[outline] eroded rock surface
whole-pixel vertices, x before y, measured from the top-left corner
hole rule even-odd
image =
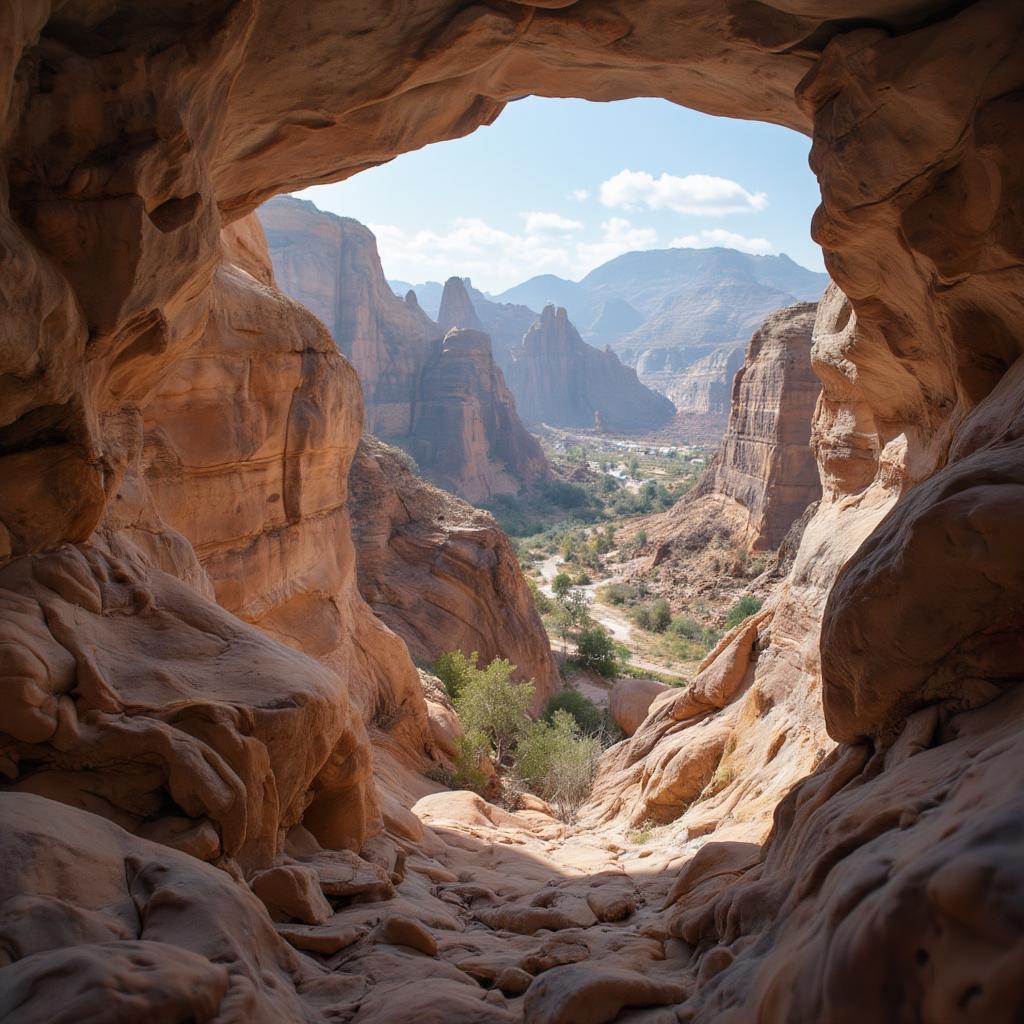
[[[470,7],[429,0],[401,14],[339,2],[304,5],[9,3],[0,13],[2,375],[0,379],[0,545],[4,586],[3,761],[7,790],[50,778],[64,804],[33,793],[2,793],[5,861],[0,1007],[15,1021],[140,1011],[148,1018],[514,1022],[528,1004],[562,1022],[601,1005],[665,1004],[649,1014],[720,1024],[752,1020],[1014,1020],[1020,1017],[1019,767],[1021,762],[1019,537],[1022,263],[1020,124],[1024,14],[1016,4],[804,4],[798,12],[761,5],[546,3]],[[723,639],[690,689],[658,698],[636,734],[609,754],[588,819],[604,832],[573,833],[538,809],[510,813],[442,793],[412,769],[421,688],[404,648],[357,596],[343,486],[362,425],[355,377],[311,316],[303,328],[248,255],[225,261],[220,232],[274,193],[363,168],[494,119],[504,101],[530,92],[600,100],[655,94],[714,113],[766,119],[810,133],[823,200],[812,227],[837,287],[819,307],[812,358],[823,388],[811,433],[824,488],[788,576],[760,613]],[[336,950],[321,960],[287,949],[262,903],[226,872],[166,845],[195,828],[187,848],[253,866],[269,851],[307,866],[349,844],[380,861],[396,896],[335,906],[325,925],[277,922],[298,943]],[[579,924],[543,936],[493,930],[476,904],[547,910]],[[628,920],[601,924],[581,891],[612,876],[633,881],[643,902]],[[230,459],[208,462],[187,417],[191,408]],[[386,942],[394,918],[415,919],[418,948]],[[642,814],[654,840],[627,840],[620,823]],[[156,823],[161,846],[128,834]],[[367,774],[370,718],[377,791]]]
[[[308,201],[279,196],[262,207],[259,215],[267,231],[270,252],[281,288],[319,314],[356,371],[362,386],[367,432],[399,443],[414,454],[425,474],[437,484],[474,502],[499,494],[516,492],[546,475],[546,463],[539,447],[520,422],[487,339],[443,341],[454,326],[483,330],[462,280],[453,277],[445,287],[439,325],[432,321],[413,298],[399,299],[387,283],[372,233],[357,221],[322,212]]]
[[[674,413],[673,403],[640,383],[634,370],[624,366],[611,350],[602,351],[586,344],[570,321],[565,309],[545,306],[539,321],[530,328],[513,354],[508,384],[517,397],[517,409],[526,419],[558,426],[595,427],[614,432],[643,431],[663,425]]]
[[[743,364],[734,378],[728,428],[713,462],[695,486],[674,508],[643,523],[660,563],[700,549],[719,533],[750,552],[777,548],[806,509],[822,495],[819,471],[810,443],[812,422],[820,387],[811,365],[812,335],[817,307],[806,302],[772,314],[750,340]]]
[[[559,687],[558,671],[512,545],[489,513],[474,508],[414,476],[397,452],[371,437],[363,437],[350,474],[351,507],[360,592],[381,619],[405,640],[414,658],[431,663],[448,650],[477,651],[483,663],[502,656],[517,666],[519,677],[536,681],[538,707]]]

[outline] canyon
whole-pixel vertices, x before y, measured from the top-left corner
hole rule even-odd
[[[0,10],[0,232],[5,268],[0,280],[0,845],[0,1012],[5,1019],[420,1022],[739,1021],[1011,1021],[1020,1017],[1024,903],[1021,839],[1024,378],[1024,229],[1021,212],[1024,11],[1006,2],[737,4],[557,0],[473,6],[425,0],[400,13],[333,0],[304,8],[278,3],[15,3]],[[353,544],[349,475],[363,434],[363,384],[318,316],[277,290],[253,210],[275,194],[350,175],[420,146],[469,133],[526,93],[606,100],[652,94],[714,114],[771,121],[808,134],[822,201],[812,225],[833,282],[816,310],[810,360],[821,387],[809,433],[822,488],[788,568],[762,609],[723,636],[690,686],[661,692],[632,736],[606,752],[593,798],[570,826],[530,799],[514,813],[432,781],[446,739],[445,700],[363,598],[409,549],[363,534],[364,567]],[[488,525],[460,506],[451,536],[428,516],[443,557],[434,583],[488,563]],[[437,369],[438,402],[495,365],[485,334],[450,333],[452,371]],[[754,444],[734,446],[737,467],[759,464]],[[476,413],[433,411],[464,432]],[[382,491],[397,530],[403,514]],[[469,528],[474,551],[455,557]]]
[[[481,422],[488,419],[493,404],[508,431],[520,436],[510,459],[496,451],[499,433],[487,433],[490,463],[505,461],[508,473],[458,467],[456,454],[445,468],[436,463],[439,449],[450,447],[452,437],[475,429],[466,427],[431,437],[430,429],[448,424],[449,414],[437,412],[436,389],[452,364],[455,348],[442,347],[440,359],[431,359],[439,340],[453,329],[465,329],[488,335],[493,359],[514,398],[517,413],[528,420],[563,426],[581,426],[636,433],[665,424],[675,413],[671,403],[643,385],[615,355],[585,343],[562,310],[560,316],[539,315],[526,306],[492,301],[465,279],[450,277],[439,294],[425,290],[424,302],[436,298],[435,322],[424,312],[415,289],[408,287],[401,304],[385,279],[372,234],[357,222],[318,210],[307,200],[278,196],[262,207],[259,215],[266,230],[271,257],[281,289],[319,315],[363,380],[368,432],[408,447],[433,481],[473,501],[517,490],[540,479],[535,451],[523,458],[530,445],[505,409],[509,401],[496,382],[478,387]],[[466,445],[462,458],[489,461]],[[494,373],[478,374],[480,382]]]
[[[710,538],[752,552],[778,549],[793,526],[822,495],[817,463],[810,447],[812,419],[821,388],[812,366],[812,337],[817,311],[815,304],[803,303],[772,313],[753,334],[747,346],[744,360],[734,379],[730,414],[724,438],[711,464],[696,485],[672,509],[643,521],[632,529],[644,531],[647,546],[664,575],[676,568],[675,575],[684,576],[693,568],[684,564],[674,567],[673,562],[685,562],[706,549]]]
[[[543,479],[548,472],[541,448],[521,423],[490,344],[459,280],[452,279],[469,314],[457,316],[458,325],[442,310],[442,324],[436,324],[420,309],[414,295],[403,301],[394,295],[384,277],[372,232],[356,221],[321,212],[310,202],[292,197],[277,197],[259,211],[275,273],[283,289],[320,316],[344,355],[352,362],[362,384],[367,432],[405,447],[431,481],[471,501],[482,501],[496,494],[515,493]],[[461,300],[451,289],[446,289],[449,306]],[[472,330],[448,334],[455,325]]]

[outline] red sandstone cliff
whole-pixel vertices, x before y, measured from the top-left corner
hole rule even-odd
[[[470,7],[432,0],[407,18],[332,0],[302,7],[263,0],[247,5],[10,3],[0,8],[2,145],[0,353],[0,727],[3,950],[0,1015],[21,1022],[121,1018],[385,1021],[561,1022],[636,1012],[690,1021],[1015,1020],[1021,1016],[1021,641],[1024,431],[1021,124],[1024,15],[1017,4],[898,3],[801,5],[533,4]],[[789,575],[759,614],[722,640],[691,687],[658,698],[634,736],[609,756],[591,815],[611,820],[651,806],[668,831],[648,859],[622,833],[573,846],[541,809],[510,813],[463,794],[390,804],[392,845],[374,844],[388,785],[374,785],[359,701],[405,680],[354,588],[341,495],[358,428],[356,380],[319,325],[221,257],[220,231],[273,193],[346,174],[492,120],[505,100],[529,93],[607,98],[655,94],[714,113],[771,120],[809,133],[823,199],[812,228],[837,286],[819,306],[812,360],[823,387],[811,434],[824,488]],[[208,573],[229,604],[276,631],[340,639],[334,669],[214,603],[188,529],[203,550],[236,559],[237,571]],[[210,460],[186,416],[190,401],[230,464]],[[397,720],[389,713],[370,722],[382,751]],[[326,568],[320,528],[343,537]]]
[[[480,326],[461,279],[453,278],[445,288],[441,316],[443,329],[428,318],[413,297],[404,301],[396,297],[386,281],[372,233],[357,221],[319,211],[312,203],[292,197],[276,197],[259,210],[280,287],[324,318],[342,352],[351,360],[362,384],[367,432],[398,443],[412,451],[427,478],[471,501],[482,501],[495,494],[514,493],[545,475],[547,466],[539,447],[520,424],[513,402],[494,363],[489,343],[472,346],[441,341],[451,326]]]
[[[416,477],[404,464],[398,452],[370,437],[363,437],[350,472],[350,501],[360,592],[379,617],[405,641],[414,657],[431,663],[448,650],[477,651],[483,663],[502,656],[517,666],[519,677],[535,680],[537,708],[560,686],[558,670],[514,550],[489,513],[474,508]]]
[[[662,563],[671,558],[671,551],[694,551],[704,544],[711,533],[728,531],[733,542],[751,550],[775,549],[807,507],[821,496],[821,484],[810,440],[812,420],[821,386],[812,368],[811,351],[816,305],[804,302],[770,315],[749,341],[743,364],[734,378],[728,428],[711,465],[694,488],[669,511],[645,520],[642,526]]]

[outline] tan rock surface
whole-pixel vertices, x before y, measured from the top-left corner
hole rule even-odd
[[[431,482],[474,503],[498,494],[514,493],[543,479],[548,473],[547,462],[537,440],[524,428],[501,372],[494,361],[488,336],[476,330],[453,329],[445,338],[434,359],[425,366],[420,379],[416,411],[409,437],[404,442]]]
[[[659,563],[692,560],[693,554],[707,548],[714,537],[753,551],[777,548],[809,505],[822,496],[819,473],[809,438],[820,386],[811,366],[811,342],[817,307],[804,302],[771,315],[749,341],[743,363],[733,381],[729,420],[724,438],[712,462],[697,484],[671,510],[647,519],[635,529],[643,529]]]
[[[514,550],[490,514],[474,508],[413,475],[394,450],[372,438],[363,437],[350,473],[350,499],[360,592],[379,617],[405,641],[415,659],[431,663],[448,650],[477,651],[483,664],[501,656],[517,666],[519,678],[534,679],[539,708],[560,684],[558,669]]]
[[[1021,8],[1004,2],[759,5],[556,3],[469,7],[429,0],[398,16],[362,4],[120,5],[15,3],[0,9],[0,232],[5,250],[0,323],[0,557],[4,563],[3,766],[10,786],[29,786],[48,756],[61,760],[58,794],[79,793],[93,813],[23,793],[1,793],[5,850],[2,1014],[25,1021],[141,1014],[156,1019],[499,1021],[522,1019],[530,993],[550,1019],[567,1020],[593,996],[627,1004],[651,989],[675,1019],[726,1024],[750,1020],[1011,1021],[1020,1017],[1020,724],[1019,432],[1022,301]],[[437,957],[357,939],[333,969],[287,947],[257,899],[211,864],[129,835],[104,816],[181,837],[198,853],[221,847],[260,865],[292,818],[326,845],[358,844],[376,819],[358,708],[420,692],[411,664],[357,597],[344,517],[344,478],[361,429],[350,372],[322,373],[321,335],[294,331],[295,315],[222,260],[220,230],[275,192],[345,175],[493,119],[506,99],[531,93],[596,99],[655,94],[714,113],[770,120],[809,132],[823,199],[813,226],[838,289],[820,306],[812,359],[823,385],[812,434],[824,491],[787,578],[757,620],[728,637],[672,715],[661,702],[634,737],[609,755],[591,816],[604,831],[575,832],[525,819],[460,823],[459,812],[398,840],[519,907],[549,884],[579,891],[604,872],[632,877],[648,902],[626,923],[560,930],[557,938],[493,933],[408,871],[394,900],[340,907],[325,926],[336,936],[400,913],[446,933]],[[201,420],[231,463],[180,460],[185,502],[142,450],[140,419],[172,439],[163,454],[186,451],[187,413],[213,375]],[[458,964],[470,958],[502,969],[587,964],[514,998],[486,991]],[[227,384],[225,370],[248,350],[284,355],[269,383]],[[651,848],[628,848],[618,823],[648,802],[664,822]],[[414,786],[394,733],[377,727],[381,763],[398,785]],[[211,408],[219,401],[231,422],[269,410],[267,434],[248,425],[226,449]],[[212,584],[220,601],[280,637],[292,633],[330,668],[218,608],[204,591]],[[288,477],[287,514],[254,511],[281,488]],[[679,876],[669,912],[654,911]]]
[[[615,722],[627,736],[632,736],[647,717],[652,702],[671,687],[652,679],[635,679],[626,677],[616,681],[611,691],[609,702],[609,711]]]

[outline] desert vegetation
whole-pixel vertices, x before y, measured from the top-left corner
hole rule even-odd
[[[515,681],[515,667],[505,659],[495,659],[480,668],[477,652],[454,651],[443,654],[432,667],[453,704],[464,733],[456,739],[456,755],[451,773],[440,779],[454,787],[467,789],[501,800],[513,810],[526,791],[549,802],[562,821],[572,822],[591,791],[601,752],[623,736],[605,712],[584,695],[567,687],[550,698],[536,721],[528,714],[535,692],[533,681]]]

